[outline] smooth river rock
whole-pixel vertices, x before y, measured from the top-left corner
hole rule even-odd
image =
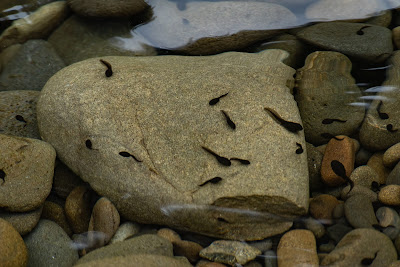
[[[365,108],[357,104],[363,101],[359,99],[362,95],[360,90],[355,83],[355,79],[351,75],[352,63],[346,56],[340,53],[331,51],[317,51],[308,56],[303,67],[297,71],[296,78],[297,91],[296,98],[304,124],[307,141],[315,145],[320,145],[326,143],[330,140],[332,135],[345,135],[349,136],[356,131],[364,118]]]
[[[391,57],[388,63],[391,67],[387,71],[386,76],[387,78],[381,86],[375,88],[373,92],[378,92],[370,106],[360,130],[359,136],[361,144],[366,148],[373,151],[384,150],[399,142],[400,142],[400,109],[398,108],[400,104],[400,94],[399,90],[400,86],[400,51],[395,51]]]
[[[308,181],[307,160],[304,137],[297,105],[287,85],[293,84],[294,70],[281,62],[289,55],[282,50],[269,50],[258,54],[237,53],[233,52],[207,57],[164,56],[160,57],[108,57],[102,58],[110,63],[114,72],[109,78],[105,76],[106,67],[97,58],[79,62],[63,69],[50,79],[43,90],[37,105],[39,130],[43,139],[49,142],[55,147],[58,157],[99,194],[108,198],[115,205],[121,216],[139,223],[153,223],[227,239],[258,240],[280,233],[292,226],[292,219],[306,212],[308,203]],[[265,108],[269,108],[284,120],[294,123],[296,132],[289,131]],[[210,105],[209,101],[227,93],[217,104]],[[236,127],[229,123],[222,111],[229,117]]]
[[[371,62],[381,62],[387,59],[393,51],[392,38],[392,32],[387,28],[370,24],[358,23],[336,22],[327,22],[310,26],[300,31],[297,35],[298,38],[306,42],[323,50],[331,50],[339,52],[356,59]]]
[[[53,179],[54,165],[56,153],[53,147],[47,143],[40,140],[27,138],[18,137],[0,134],[0,149],[1,153],[0,162],[0,207],[8,211],[21,212],[30,211],[37,208],[43,204],[46,198],[50,194]]]

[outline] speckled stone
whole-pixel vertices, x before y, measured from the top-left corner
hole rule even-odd
[[[277,256],[276,252],[272,250],[269,250],[263,253],[264,259],[264,266],[267,267],[277,267],[278,265],[277,260]]]
[[[125,257],[131,255],[144,254],[159,255],[173,257],[173,246],[169,241],[164,238],[154,235],[145,234],[124,241],[115,243],[95,250],[89,253],[83,257],[78,260],[77,265],[92,262],[90,261],[104,260],[107,258],[122,256]]]
[[[162,228],[157,231],[157,235],[166,239],[172,243],[178,242],[182,239],[181,238],[178,233],[177,234],[174,230],[167,228]]]
[[[41,219],[34,230],[24,237],[24,240],[28,249],[29,257],[29,266],[45,266],[64,267],[72,266],[78,259],[78,253],[71,245],[72,241],[59,225],[52,221]]]
[[[72,11],[81,16],[93,17],[98,18],[115,18],[126,17],[134,15],[141,12],[149,6],[145,1],[141,0],[121,0],[117,1],[99,0],[88,0],[84,1],[76,0],[67,0],[68,5],[72,10]]]
[[[262,252],[264,252],[268,250],[272,249],[273,243],[272,239],[269,238],[267,239],[256,241],[254,241],[246,242],[250,245],[258,249]]]
[[[83,186],[79,186],[72,190],[68,196],[65,203],[65,213],[68,221],[74,233],[82,233],[88,230],[91,214],[90,195],[90,191],[87,187]]]
[[[365,165],[366,165],[368,161],[372,155],[373,153],[363,148],[361,148],[356,154],[355,164],[358,166]]]
[[[388,185],[382,188],[378,194],[378,198],[380,202],[387,205],[400,206],[400,185],[396,185],[392,184],[394,185]]]
[[[332,222],[332,214],[333,210],[335,207],[339,202],[335,197],[327,194],[323,194],[316,197],[311,200],[309,206],[309,212],[314,218],[318,220],[324,224],[331,224]]]
[[[375,254],[377,255],[370,266],[388,266],[392,262],[397,260],[397,255],[396,250],[391,240],[384,234],[372,229],[355,229],[344,236],[333,251],[323,258],[320,265],[327,266],[361,266],[361,261],[366,258],[374,258]]]
[[[355,83],[355,79],[351,75],[352,63],[346,56],[340,53],[331,51],[318,51],[308,55],[303,68],[297,69],[296,78],[297,93],[295,97],[298,103],[300,112],[302,119],[307,141],[315,145],[320,145],[329,141],[330,137],[321,136],[327,133],[334,136],[341,135],[345,135],[349,136],[356,131],[364,118],[365,108],[361,106],[353,105],[353,103],[360,102],[361,92]],[[323,124],[324,119],[339,119],[346,122],[333,122],[330,124]]]
[[[383,159],[383,164],[388,168],[393,168],[400,160],[400,143],[397,143],[389,148],[384,152]]]
[[[378,175],[374,169],[369,166],[365,165],[364,166],[360,166],[355,169],[354,169],[349,178],[353,181],[355,185],[358,185],[363,186],[367,188],[371,188],[372,182],[376,182],[379,183],[379,179]]]
[[[0,158],[0,169],[2,174],[0,181],[0,207],[4,208],[9,211],[14,211],[21,212],[30,211],[37,208],[43,204],[46,198],[50,194],[53,179],[54,165],[56,153],[53,147],[48,143],[35,139],[11,136],[0,134],[0,150],[2,154]]]
[[[280,240],[278,246],[277,250],[278,264],[279,267],[292,267],[300,265],[309,266],[319,266],[319,262],[317,254],[316,241],[312,231],[299,229],[297,230],[292,230],[284,234]]]
[[[261,254],[261,251],[245,243],[236,241],[216,240],[209,246],[200,251],[200,256],[204,258],[208,259],[212,261],[234,265],[237,263],[242,265],[256,258],[256,256]]]
[[[111,239],[117,230],[120,224],[120,216],[117,210],[111,201],[104,197],[101,197],[96,203],[93,208],[88,228],[88,236],[89,242],[94,246],[91,248],[96,248],[101,247],[107,244]],[[102,238],[95,237],[91,232],[98,232],[103,233]]]
[[[373,208],[372,203],[369,198],[362,194],[356,194],[345,201],[344,208],[346,218],[351,225],[355,228],[372,228],[372,225],[378,224]]]
[[[27,266],[28,260],[28,252],[25,244],[22,238],[16,230],[11,224],[4,220],[0,218],[0,265],[7,267],[20,266],[22,267]]]
[[[382,184],[386,184],[387,182],[386,180],[390,172],[390,169],[386,168],[383,163],[383,157],[384,153],[382,152],[377,152],[373,154],[368,161],[367,165],[374,169],[375,171],[378,175],[379,183]]]
[[[16,91],[4,91],[0,92],[0,133],[9,135],[39,139],[40,137],[37,125],[36,112],[36,103],[40,93],[38,91],[22,90]]]
[[[337,51],[346,55],[347,56],[370,62],[381,62],[386,60],[393,51],[392,38],[392,33],[388,28],[369,24],[341,22],[327,22],[313,25],[305,28],[296,34],[298,38],[321,49]],[[360,34],[359,30],[367,25],[368,27],[363,29]],[[381,41],[376,42],[377,39]]]
[[[364,22],[367,24],[370,24],[379,26],[386,27],[388,28],[392,21],[392,10],[384,10],[386,11],[381,11],[378,16],[373,17]]]
[[[139,233],[140,229],[140,225],[136,223],[132,222],[125,222],[119,226],[116,232],[110,241],[109,244],[111,244],[123,241]]]
[[[31,231],[37,224],[39,221],[42,212],[43,206],[42,206],[32,211],[26,212],[19,213],[21,212],[0,212],[0,218],[5,220],[11,224],[18,232],[21,235],[25,235]]]
[[[324,183],[330,186],[338,186],[342,184],[346,183],[346,181],[335,173],[332,169],[331,162],[335,160],[343,164],[348,178],[351,174],[354,168],[355,156],[355,150],[354,145],[350,138],[342,136],[337,137],[344,140],[331,139],[328,144],[326,148],[322,162],[321,169],[321,176]]]
[[[365,118],[362,124],[359,134],[360,141],[363,147],[372,151],[384,150],[395,144],[400,142],[400,109],[398,109],[400,102],[399,86],[400,84],[400,51],[395,51],[391,56],[387,64],[391,67],[386,70],[386,79],[380,87],[376,90],[377,92],[368,110]],[[380,112],[388,114],[388,118],[381,118],[377,111],[378,106],[381,102]],[[388,125],[392,125],[393,129],[389,131]]]
[[[303,131],[290,132],[273,118],[263,107],[271,108],[285,120],[301,124],[296,102],[288,87],[293,81],[294,70],[281,62],[287,56],[287,52],[279,50],[269,50],[255,54],[231,52],[207,57],[168,56],[158,57],[108,57],[102,58],[113,65],[114,75],[106,78],[105,67],[98,58],[86,60],[65,68],[52,77],[43,89],[37,105],[39,129],[44,140],[48,141],[56,148],[58,157],[93,188],[99,195],[107,197],[126,219],[140,223],[157,224],[225,239],[258,240],[284,232],[292,226],[292,222],[284,219],[279,215],[301,216],[307,212],[309,191],[306,149]],[[236,160],[229,161],[231,166],[222,165],[205,147],[224,157],[246,159],[250,161],[249,165]],[[226,111],[237,127],[233,130],[228,124],[221,110]],[[209,105],[210,100],[227,92],[217,105]],[[217,183],[208,182],[216,176],[223,178]],[[295,153],[299,148],[296,143],[301,144],[304,151],[300,154]],[[253,74],[242,76],[246,68]],[[250,212],[252,217],[244,216],[243,212]]]
[[[4,31],[0,36],[0,51],[9,46],[19,43],[23,43],[31,39],[44,39],[69,15],[69,10],[65,1],[57,1],[43,6],[30,15],[20,19],[13,22],[13,24]]]

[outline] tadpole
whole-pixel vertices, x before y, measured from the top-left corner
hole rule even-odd
[[[107,68],[107,70],[105,72],[105,76],[107,77],[111,77],[113,73],[111,64],[108,62],[104,60],[100,59],[100,62],[106,66]]]
[[[296,133],[299,131],[303,130],[303,128],[301,125],[301,124],[284,120],[283,118],[279,116],[276,112],[269,108],[266,108],[265,106],[264,110],[265,110],[270,114],[271,114],[274,119],[286,129],[291,132]]]

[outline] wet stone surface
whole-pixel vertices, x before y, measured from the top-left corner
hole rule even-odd
[[[113,73],[109,78],[104,72],[108,69],[97,59],[87,60],[66,68],[51,78],[42,92],[37,109],[40,129],[43,139],[48,141],[57,149],[59,157],[84,180],[90,183],[97,193],[110,199],[123,217],[142,223],[153,223],[187,229],[212,236],[233,239],[257,240],[283,232],[291,226],[291,218],[305,213],[308,193],[308,177],[304,138],[301,123],[296,104],[286,83],[292,80],[294,70],[280,62],[288,55],[284,51],[270,50],[259,54],[229,53],[207,57],[109,57],[103,59],[112,65]],[[254,221],[242,215],[242,208],[260,218]],[[241,74],[244,66],[252,68],[252,75],[247,77]],[[290,218],[270,215],[282,213]],[[73,81],[75,85],[73,90],[68,86]],[[281,166],[286,166],[285,173],[281,173]],[[77,80],[77,73],[83,74]]]

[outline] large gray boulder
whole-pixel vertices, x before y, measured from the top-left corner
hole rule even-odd
[[[43,139],[54,146],[60,159],[99,193],[112,201],[122,216],[136,222],[165,225],[226,239],[260,239],[281,233],[291,227],[293,218],[306,213],[308,206],[308,174],[304,135],[300,128],[301,120],[296,102],[290,92],[295,70],[281,63],[289,54],[280,50],[270,50],[257,54],[231,52],[209,57],[161,56],[155,57],[106,57],[102,59],[111,64],[114,72],[109,78],[105,76],[105,67],[98,59],[89,59],[66,67],[51,78],[42,91],[37,107],[39,130]],[[283,120],[291,122],[295,132],[289,131],[270,113],[263,108],[268,108]],[[210,105],[209,101],[223,95],[218,103]],[[237,127],[232,128],[222,110]]]

